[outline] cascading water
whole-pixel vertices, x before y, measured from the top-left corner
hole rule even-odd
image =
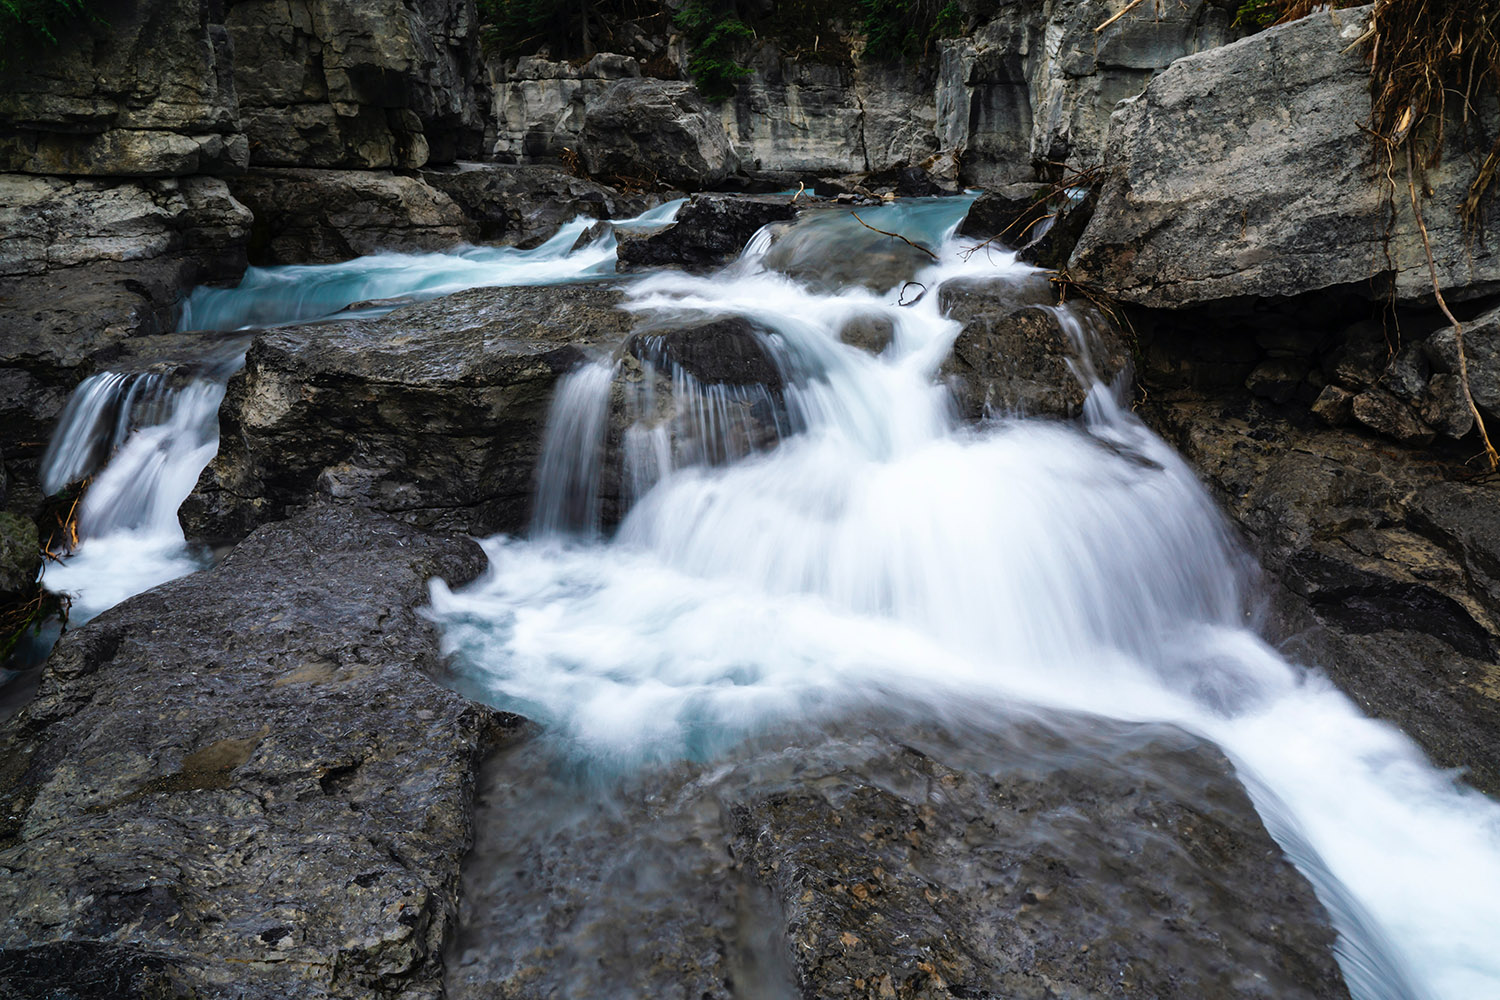
[[[208,555],[189,549],[177,520],[177,511],[218,449],[218,410],[228,378],[241,366],[248,339],[204,335],[203,345],[183,345],[191,357],[179,357],[173,371],[103,372],[88,379],[77,388],[60,418],[41,467],[44,490],[49,495],[93,475],[75,522],[81,542],[76,551],[45,569],[44,586],[72,597],[69,620],[77,625],[130,596],[203,567]],[[547,284],[594,279],[614,274],[616,242],[613,232],[648,229],[670,223],[684,202],[678,199],[658,206],[638,217],[610,222],[592,242],[579,239],[599,221],[580,216],[538,248],[461,247],[447,253],[374,255],[335,265],[252,268],[234,289],[196,288],[183,303],[178,332],[233,330],[326,319],[368,317],[391,311],[402,301],[417,301],[476,286]]]
[[[845,719],[876,711],[970,727],[1006,717],[1017,704],[1176,724],[1213,740],[1231,757],[1271,831],[1315,886],[1341,932],[1339,959],[1355,996],[1468,998],[1500,994],[1500,806],[1433,769],[1393,727],[1367,719],[1324,678],[1285,662],[1249,628],[1254,572],[1190,470],[1102,385],[1092,385],[1081,424],[1004,418],[962,429],[935,374],[957,331],[930,293],[910,308],[859,287],[821,294],[747,260],[713,278],[658,274],[633,285],[631,308],[650,318],[665,314],[740,315],[776,333],[789,366],[785,404],[803,430],[775,446],[716,463],[660,459],[612,540],[562,535],[591,510],[605,464],[610,367],[584,369],[559,397],[542,472],[535,538],[488,540],[489,573],[462,591],[434,582],[431,604],[465,688],[543,723],[561,747],[595,771],[681,757],[710,759],[740,741],[785,724]],[[950,278],[1024,272],[1006,259],[961,260],[952,241],[916,279],[931,290]],[[875,313],[892,323],[893,343],[878,359],[837,340],[846,321]],[[910,234],[897,206],[869,224]],[[649,438],[651,403],[624,433]]]

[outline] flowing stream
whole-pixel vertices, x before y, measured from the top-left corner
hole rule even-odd
[[[1316,888],[1340,931],[1339,960],[1356,997],[1471,998],[1500,995],[1500,806],[1433,768],[1409,739],[1362,714],[1322,676],[1285,661],[1254,633],[1255,571],[1189,468],[1080,363],[1076,374],[1092,388],[1078,423],[997,414],[977,427],[962,425],[937,371],[959,329],[939,312],[936,287],[956,277],[1024,280],[1031,271],[1002,250],[964,258],[951,234],[967,201],[887,206],[863,218],[942,249],[915,278],[929,292],[905,306],[900,293],[845,285],[821,292],[762,266],[768,240],[755,239],[740,262],[708,278],[661,272],[630,283],[628,306],[649,326],[739,316],[757,323],[785,379],[777,398],[725,394],[658,359],[638,384],[619,457],[605,457],[614,359],[583,367],[560,386],[546,440],[532,537],[487,539],[488,574],[461,590],[433,581],[432,609],[465,690],[541,722],[557,745],[598,773],[686,757],[703,761],[776,728],[879,711],[973,729],[1024,705],[1177,725],[1214,741],[1233,761],[1268,827]],[[171,515],[216,447],[214,413],[223,378],[192,379],[148,415],[131,418],[158,389],[104,381],[82,388],[47,466],[63,482],[95,464],[101,435],[114,435],[113,455],[87,494],[84,547],[46,580],[100,607],[195,565]],[[186,323],[227,327],[307,320],[360,300],[435,294],[475,284],[537,283],[597,277],[613,265],[613,241],[572,249],[585,224],[577,222],[530,256],[479,251],[252,272],[240,290],[195,292]],[[602,531],[598,489],[605,460],[623,462],[630,506],[617,530]],[[892,341],[878,356],[839,341],[848,322],[873,316],[890,322]],[[89,424],[88,448],[66,444],[73,425]],[[1087,328],[1065,312],[1065,325],[1086,349]],[[113,577],[115,565],[140,568],[126,585]]]

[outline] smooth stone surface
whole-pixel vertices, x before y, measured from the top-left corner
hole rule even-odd
[[[317,498],[378,510],[411,522],[481,535],[522,529],[529,516],[537,460],[554,387],[561,377],[593,354],[606,355],[622,343],[635,321],[616,307],[622,293],[599,285],[476,289],[394,311],[385,317],[263,331],[248,350],[244,370],[231,379],[220,415],[221,447],[179,515],[190,537],[236,538]]]
[[[479,548],[468,540],[439,538],[366,512],[323,507],[251,535],[216,569],[169,583],[125,602],[62,638],[48,664],[35,700],[0,731],[0,974],[23,996],[233,996],[249,998],[438,997],[443,946],[453,930],[460,864],[471,839],[471,788],[478,761],[499,717],[432,681],[438,658],[435,630],[418,614],[430,575],[468,580],[484,565]]]

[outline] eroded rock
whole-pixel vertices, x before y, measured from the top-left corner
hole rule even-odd
[[[787,196],[694,195],[678,213],[675,223],[659,232],[621,238],[618,253],[620,270],[638,267],[672,267],[692,271],[712,270],[736,259],[750,238],[765,225],[795,218],[799,209]]]
[[[638,178],[691,191],[711,188],[723,182],[739,165],[721,122],[690,83],[643,78],[619,80],[587,102],[580,137],[580,153],[591,175]]]
[[[447,169],[423,171],[422,178],[428,184],[449,196],[477,226],[478,240],[488,243],[503,243],[526,247],[542,242],[564,224],[581,214],[602,220],[635,217],[663,199],[640,194],[626,194],[599,183],[572,175],[554,167],[477,163],[463,163]]]
[[[443,948],[453,928],[460,863],[471,837],[470,788],[494,715],[433,682],[438,647],[432,627],[417,614],[430,575],[468,580],[484,563],[471,541],[442,539],[367,512],[322,508],[251,535],[215,570],[178,580],[133,598],[65,636],[48,662],[36,700],[0,730],[0,930],[0,976],[31,996],[58,981],[78,991],[113,983],[108,996],[233,995],[255,998],[437,996]]]

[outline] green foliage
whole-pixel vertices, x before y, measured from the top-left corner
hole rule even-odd
[[[87,15],[87,0],[0,0],[0,68],[5,68],[11,60],[22,58],[27,50],[43,42],[56,45],[59,36]]]
[[[582,8],[578,0],[476,0],[483,27],[482,38],[486,48],[502,56],[509,56],[533,53],[545,45],[557,47],[559,57],[565,47],[574,8]]]
[[[687,68],[703,94],[711,99],[720,100],[732,95],[738,81],[750,75],[751,70],[737,60],[737,49],[755,37],[754,31],[738,17],[732,7],[712,0],[690,0],[674,18],[674,24],[684,32],[691,54]]]
[[[867,39],[866,57],[879,61],[917,60],[926,56],[935,40],[960,34],[964,26],[964,12],[957,0],[858,0],[863,16],[862,27]]]
[[[1282,15],[1281,5],[1275,0],[1246,0],[1238,7],[1234,24],[1255,29],[1267,27],[1275,23]]]

